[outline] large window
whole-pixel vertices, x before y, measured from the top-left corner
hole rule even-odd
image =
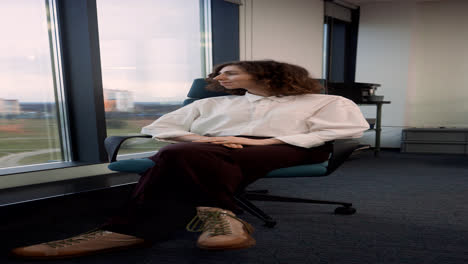
[[[98,23],[104,98],[106,117],[107,135],[122,135],[139,133],[142,127],[149,124],[162,115],[181,107],[193,80],[205,76],[206,72],[205,65],[211,65],[210,61],[206,63],[208,40],[204,13],[208,7],[203,1],[195,0],[141,0],[137,1],[119,0],[97,0]],[[167,143],[143,139],[136,139],[125,144],[119,153],[121,154],[156,150]]]
[[[181,107],[193,80],[205,76],[214,64],[238,59],[238,8],[236,4],[222,0],[75,0],[71,1],[43,0],[5,0],[0,3],[0,32],[4,37],[0,43],[0,175],[6,175],[54,168],[101,163],[107,160],[104,144],[105,135],[122,135],[139,133],[142,127],[149,124],[164,114]],[[152,140],[150,143],[130,142],[130,148],[124,149],[121,153],[156,151],[163,143]],[[211,32],[215,35],[212,43]]]
[[[68,135],[64,122],[63,107],[62,85],[59,73],[60,64],[58,57],[58,50],[56,38],[55,13],[51,1],[27,0],[2,0],[0,14],[0,35],[3,36],[0,42],[0,168],[12,167],[69,160]]]

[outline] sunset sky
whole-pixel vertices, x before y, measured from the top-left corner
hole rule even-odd
[[[200,17],[198,0],[141,0],[137,1],[117,0],[98,0],[97,3],[103,79],[104,88],[133,91],[134,101],[153,102],[178,99],[183,100],[193,79],[203,77],[201,68]],[[45,1],[35,0],[2,0],[0,12],[0,32],[2,36],[9,36],[0,42],[0,99],[17,99],[21,102],[52,102],[54,97],[46,18]]]

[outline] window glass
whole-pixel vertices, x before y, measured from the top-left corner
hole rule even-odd
[[[100,48],[106,117],[107,136],[116,135],[138,134],[143,126],[148,125],[162,115],[180,108],[194,79],[204,76],[204,65],[205,55],[201,28],[203,23],[203,1],[191,0],[141,0],[137,1],[119,0],[97,0]],[[167,143],[144,139],[136,139],[125,144],[118,154],[152,151],[156,150]]]
[[[62,151],[63,145],[68,143],[62,141],[60,122],[58,116],[59,91],[55,88],[60,83],[55,79],[59,74],[55,71],[56,63],[56,48],[53,44],[55,24],[49,20],[55,16],[50,13],[49,1],[27,0],[2,0],[0,11],[0,35],[3,36],[0,42],[0,168],[13,167],[67,160],[69,153]]]

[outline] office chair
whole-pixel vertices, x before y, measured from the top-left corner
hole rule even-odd
[[[302,165],[277,169],[270,172],[262,178],[281,178],[304,177],[315,177],[328,176],[342,164],[351,154],[358,147],[359,143],[354,140],[336,140],[325,143],[333,145],[333,150],[328,161],[322,163]],[[334,210],[335,214],[348,215],[354,214],[356,210],[351,203],[335,201],[314,200],[301,198],[277,196],[268,194],[268,190],[240,190],[234,197],[236,201],[241,208],[264,221],[265,225],[269,227],[275,226],[276,222],[274,219],[252,203],[251,200],[264,201],[271,201],[320,204],[342,205]],[[105,139],[105,146],[108,156],[110,170],[121,172],[136,173],[140,174],[156,164],[151,160],[146,158],[116,161],[118,151],[122,143],[126,140],[132,138],[151,138],[151,135],[133,135],[129,136],[110,136]],[[208,91],[204,89],[206,83],[204,79],[195,79],[188,94],[188,98],[182,103],[186,105],[196,100],[209,97],[229,95],[225,93]]]

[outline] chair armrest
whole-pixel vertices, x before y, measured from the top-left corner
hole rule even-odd
[[[355,150],[359,147],[359,143],[357,140],[349,139],[338,139],[333,142],[332,141],[333,146],[333,150],[332,155],[329,161],[328,171],[327,171],[326,175],[330,174],[342,164],[353,152]]]
[[[139,135],[119,136],[111,136],[106,138],[104,144],[105,144],[105,148],[108,156],[108,162],[112,162],[116,161],[117,154],[120,147],[123,142],[128,139],[133,138],[152,138],[152,136],[150,135],[141,134]]]

